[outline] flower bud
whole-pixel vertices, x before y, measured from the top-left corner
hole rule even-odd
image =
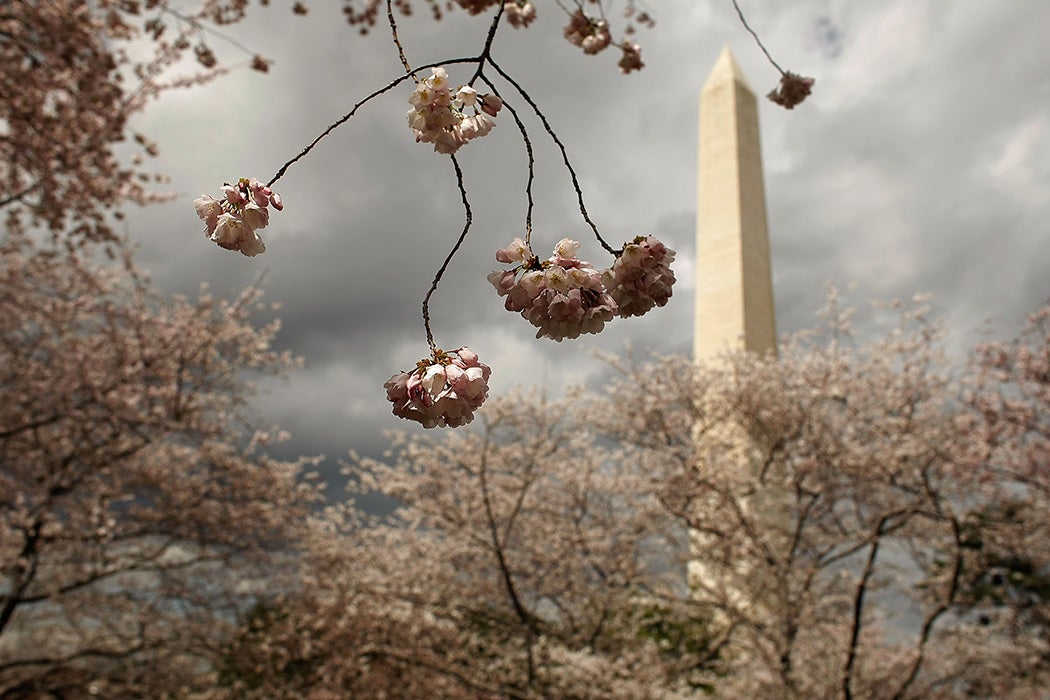
[[[503,103],[502,99],[498,96],[486,94],[480,97],[482,109],[484,112],[493,117],[497,116],[498,112],[502,109]]]

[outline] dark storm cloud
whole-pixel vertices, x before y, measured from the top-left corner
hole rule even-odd
[[[524,232],[526,160],[516,128],[507,114],[491,134],[459,152],[475,222],[432,301],[435,338],[444,348],[470,344],[492,368],[495,393],[519,384],[545,384],[551,391],[609,376],[592,351],[621,352],[628,342],[638,352],[688,352],[691,346],[698,92],[723,45],[729,43],[759,97],[779,331],[788,333],[813,323],[828,281],[857,285],[852,301],[933,291],[936,306],[964,331],[995,315],[1002,333],[1012,333],[1049,292],[1050,261],[1045,253],[1050,132],[1044,115],[1050,88],[1041,29],[1050,23],[1050,4],[1023,2],[850,3],[816,0],[798,3],[758,2],[750,11],[751,22],[783,67],[818,78],[812,98],[789,113],[762,99],[778,78],[727,6],[716,3],[664,3],[654,9],[659,25],[638,35],[647,67],[637,75],[619,76],[614,53],[587,57],[563,40],[555,6],[541,8],[541,24],[526,31],[500,31],[494,55],[536,98],[569,150],[593,218],[614,246],[639,233],[655,233],[679,251],[679,284],[669,306],[641,319],[616,321],[603,334],[560,343],[533,339],[534,328],[503,308],[484,275],[497,267],[493,252]],[[268,77],[239,72],[204,89],[160,103],[143,119],[142,129],[157,137],[181,201],[136,214],[129,229],[162,288],[191,292],[205,280],[219,294],[245,285],[267,268],[267,297],[283,304],[280,344],[305,357],[306,370],[270,387],[259,408],[295,434],[290,451],[328,454],[327,472],[348,448],[378,455],[387,429],[420,430],[390,415],[381,384],[395,371],[408,368],[427,351],[419,303],[463,225],[463,210],[448,159],[413,141],[405,122],[408,85],[368,105],[276,185],[288,204],[264,233],[269,252],[251,261],[204,241],[188,202],[203,191],[215,194],[221,181],[243,175],[268,176],[359,99],[398,73],[397,56],[382,27],[363,39],[319,6],[303,21],[260,12],[238,37],[277,61]],[[543,254],[565,235],[584,242],[580,256],[602,267],[610,263],[585,226],[560,155],[529,109],[504,83],[498,89],[524,116],[536,154],[534,245]],[[454,13],[437,26],[422,17],[402,20],[402,37],[414,64],[476,52],[487,21]],[[465,81],[467,70],[450,66],[452,82]]]

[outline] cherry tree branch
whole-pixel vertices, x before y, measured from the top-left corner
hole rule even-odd
[[[536,619],[525,607],[517,590],[514,579],[504,552],[505,543],[509,540],[509,532],[505,533],[504,539],[500,537],[496,520],[493,512],[487,478],[489,448],[491,444],[489,435],[486,436],[482,450],[478,473],[488,529],[491,537],[492,550],[495,555],[505,589],[514,609],[515,613],[526,628],[526,650],[528,682],[531,686],[535,676],[535,664],[533,656],[533,645],[536,632]]]
[[[512,85],[515,89],[530,106],[543,125],[545,129],[560,150],[564,164],[569,172],[574,189],[576,193],[581,214],[586,222],[590,227],[599,243],[606,251],[615,256],[621,252],[606,242],[599,232],[597,226],[590,217],[586,208],[576,172],[569,159],[565,146],[553,129],[545,115],[536,103],[523,87],[499,66],[490,56],[487,61],[506,81]]]
[[[461,200],[464,208],[465,222],[459,237],[453,247],[447,255],[435,276],[422,302],[422,314],[427,337],[427,341],[432,353],[437,351],[430,324],[429,303],[431,297],[437,289],[439,283],[450,262],[461,246],[472,224],[472,214],[463,179],[463,173],[455,156],[451,154],[450,158],[455,170],[458,188],[461,196]]]
[[[926,650],[936,622],[949,611],[957,596],[964,563],[961,551],[964,546],[962,532],[958,521],[944,514],[951,527],[954,546],[951,571],[948,577],[947,587],[939,603],[928,612],[924,619],[916,645],[917,653],[910,669],[893,696],[893,700],[901,700],[918,677],[926,658]],[[937,500],[939,505],[939,496],[931,494]]]
[[[846,662],[843,670],[842,687],[844,700],[851,700],[853,696],[852,682],[853,678],[853,670],[857,659],[860,634],[863,621],[864,604],[868,586],[874,573],[876,560],[880,550],[881,538],[883,530],[891,515],[887,515],[879,520],[870,543],[870,549],[861,575],[857,585],[852,605],[853,614],[851,620],[850,638]]]
[[[403,47],[400,41],[398,34],[396,20],[393,13],[392,0],[387,0],[386,4],[388,21],[391,29],[392,40],[398,51],[399,58],[406,72],[410,74],[412,72]]]
[[[198,32],[210,34],[248,55],[252,56],[256,53],[232,37],[212,27],[196,18],[180,12],[174,9],[166,2],[161,2],[156,5],[161,11],[169,14],[179,20],[185,22]]]
[[[751,28],[746,19],[741,8],[736,0],[731,0],[740,20],[744,27],[752,36],[759,47],[765,55],[768,61],[783,75],[786,73],[772,57],[764,45],[755,31]]]
[[[525,222],[525,245],[531,250],[532,217],[534,209],[533,187],[535,176],[535,162],[533,146],[529,137],[525,126],[517,112],[512,105],[504,100],[503,107],[508,110],[514,119],[521,135],[527,152],[528,173],[525,191],[527,202],[527,206]],[[502,98],[495,86],[487,77],[481,75],[481,78],[497,97]]]
[[[478,79],[483,77],[483,69],[485,61],[491,61],[491,49],[499,24],[501,18],[503,14],[505,5],[505,1],[500,3],[488,30],[482,50],[478,56],[478,65],[474,75],[471,79],[468,84],[472,85]]]
[[[351,110],[330,125],[298,154],[281,166],[277,172],[266,184],[271,187],[284,175],[291,166],[309,154],[320,141],[355,115],[357,110],[373,99],[388,92],[410,78],[414,78],[417,73],[423,70],[441,66],[476,62],[478,58],[456,58],[427,64],[410,71],[373,92],[355,104]]]

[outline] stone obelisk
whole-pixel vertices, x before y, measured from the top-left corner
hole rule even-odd
[[[697,362],[711,361],[724,352],[741,349],[762,353],[776,351],[776,335],[767,221],[756,97],[727,46],[721,53],[701,91],[699,129],[699,170],[696,244],[696,290],[694,328],[694,356]]]
[[[741,350],[759,353],[776,353],[776,333],[768,232],[756,97],[728,48],[723,49],[700,93],[698,199],[696,243],[696,289],[694,331],[694,358],[697,363],[716,363],[724,353]],[[746,588],[748,572],[735,563],[707,559],[715,543],[708,534],[691,531],[693,554],[688,566],[688,576],[695,598],[720,600],[722,605],[747,611],[754,603]],[[706,466],[705,478],[731,480],[754,467],[751,455],[753,437],[742,426],[729,422],[707,427],[704,439],[718,445],[720,459]],[[738,500],[744,510],[753,506],[750,496]],[[713,621],[732,624],[725,611]]]

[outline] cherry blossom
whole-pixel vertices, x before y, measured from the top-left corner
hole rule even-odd
[[[502,108],[503,102],[500,97],[492,95],[484,95],[479,97],[484,112],[492,117],[496,117],[498,113]]]
[[[545,337],[561,342],[564,338],[574,339],[582,334],[599,333],[617,312],[617,303],[605,290],[602,284],[602,274],[586,262],[575,257],[581,243],[567,238],[561,240],[555,247],[553,256],[541,263],[520,239],[516,238],[510,245],[496,253],[496,260],[508,263],[519,262],[518,266],[510,270],[492,272],[487,276],[500,296],[506,296],[505,309],[518,312],[538,329],[536,338]]]
[[[675,276],[669,265],[674,259],[675,253],[652,235],[636,237],[633,242],[627,244],[611,268],[602,273],[602,283],[619,307],[618,315],[624,318],[643,315],[655,306],[663,307],[671,297]]]
[[[528,0],[514,0],[506,4],[504,8],[504,12],[508,22],[515,28],[519,28],[526,27],[534,21],[536,17],[536,11],[532,2]]]
[[[622,23],[618,28],[611,25],[613,14],[605,15],[611,4],[597,0],[590,0],[586,3],[578,0],[559,7],[569,15],[572,11],[568,6],[582,8],[584,4],[596,6],[602,17],[592,19],[577,11],[581,19],[574,16],[564,34],[573,43],[584,48],[586,53],[597,53],[611,43],[610,32],[616,29],[621,36],[634,36],[640,28],[650,29],[655,26],[655,19],[650,12],[640,9],[641,0],[626,0],[617,12],[622,18]],[[436,0],[417,1],[425,7],[435,20],[441,20],[452,10],[459,8],[471,15],[493,14],[502,3],[502,21],[517,29],[534,27],[537,13],[535,0],[449,0],[443,3]],[[346,21],[361,34],[368,34],[385,15],[382,0],[362,0],[358,2],[344,2],[341,8]],[[393,7],[405,16],[414,15],[416,11],[412,0],[394,0]],[[294,7],[302,9],[296,13],[306,14],[306,6],[298,2]],[[237,5],[247,5],[246,0],[238,0]],[[578,31],[570,28],[577,24]]]
[[[237,250],[246,256],[253,257],[265,251],[265,244],[256,231],[266,227],[269,222],[269,205],[279,211],[283,210],[283,202],[278,194],[255,178],[242,178],[234,185],[224,184],[222,188],[225,196],[221,201],[203,193],[193,204],[198,217],[205,222],[204,234],[221,247],[230,250]]]
[[[173,193],[154,190],[154,185],[167,183],[167,176],[143,165],[143,156],[157,156],[157,144],[131,128],[135,116],[166,91],[200,85],[226,71],[216,66],[173,81],[169,71],[190,51],[186,36],[196,34],[206,18],[195,12],[185,15],[177,37],[160,37],[164,23],[156,10],[144,23],[142,2],[84,2],[80,0],[7,0],[0,15],[0,180],[0,211],[4,212],[6,230],[39,230],[72,243],[113,242],[119,238],[111,214],[119,218],[126,203],[148,204],[173,198]]]
[[[811,92],[816,79],[809,77],[804,77],[789,71],[783,73],[778,87],[767,94],[767,98],[773,102],[788,109],[792,109],[803,101]]]
[[[443,67],[433,67],[431,76],[419,82],[408,100],[412,107],[407,113],[408,126],[415,133],[417,142],[432,143],[436,152],[450,155],[471,140],[488,134],[496,124],[494,118],[502,106],[502,99],[489,95],[479,95],[472,86],[460,86],[454,94],[449,85],[447,73]],[[465,112],[465,108],[472,108],[472,113]]]
[[[564,36],[571,43],[582,48],[585,54],[594,55],[605,49],[612,41],[607,21],[603,19],[594,19],[585,15],[581,10],[577,10],[572,16],[569,23],[564,30]]]
[[[644,67],[641,57],[641,49],[639,45],[634,43],[625,42],[621,47],[623,55],[618,63],[620,69],[622,73],[627,74],[635,70],[639,70]]]
[[[385,384],[388,400],[392,402],[394,415],[419,422],[426,428],[441,426],[458,427],[471,422],[476,411],[487,398],[490,367],[480,362],[476,353],[466,347],[450,351],[434,350],[432,357],[420,360],[415,369],[393,375]]]
[[[277,460],[266,446],[288,440],[287,434],[254,418],[254,379],[285,375],[298,367],[296,358],[273,347],[278,324],[259,324],[260,293],[252,288],[226,301],[204,291],[194,298],[169,298],[157,291],[125,249],[117,260],[81,254],[10,232],[0,244],[0,455],[0,697],[89,697],[89,683],[101,697],[211,696],[216,680],[200,672],[221,662],[216,653],[236,622],[230,612],[251,607],[263,580],[268,587],[291,586],[285,551],[301,539],[301,528],[317,501],[307,472],[315,460]]]

